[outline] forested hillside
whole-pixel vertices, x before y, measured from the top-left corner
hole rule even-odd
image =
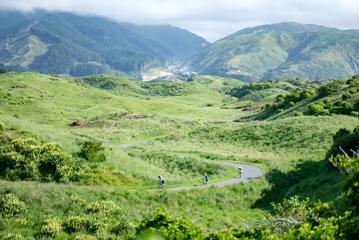
[[[0,63],[10,70],[26,71],[36,71],[54,74],[68,74],[76,76],[84,76],[104,73],[119,74],[135,74],[150,67],[163,66],[170,64],[178,64],[188,59],[207,45],[207,41],[196,35],[180,28],[169,26],[140,26],[124,23],[119,23],[103,18],[92,16],[81,16],[68,13],[39,11],[27,14],[23,13],[0,11]]]

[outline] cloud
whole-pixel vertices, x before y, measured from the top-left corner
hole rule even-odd
[[[359,28],[359,1],[355,0],[264,0],[249,0],[245,1],[233,0],[75,0],[63,0],[59,1],[47,0],[0,0],[0,9],[15,10],[19,10],[27,12],[36,9],[41,9],[51,11],[67,11],[82,14],[92,14],[106,17],[118,21],[130,22],[140,24],[170,24],[185,28],[198,34],[212,41],[243,28],[263,24],[286,21],[294,21],[304,23],[309,23],[320,24],[342,28]]]

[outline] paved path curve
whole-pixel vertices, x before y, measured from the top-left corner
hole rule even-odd
[[[224,181],[212,183],[206,184],[208,185],[190,186],[176,187],[170,188],[166,188],[166,190],[171,191],[191,190],[200,189],[204,189],[209,188],[213,186],[222,187],[231,185],[242,182],[247,182],[253,179],[259,178],[263,176],[263,172],[260,168],[250,165],[246,164],[229,162],[224,162],[223,165],[237,168],[240,167],[242,168],[242,173],[241,178],[237,177],[238,178],[234,178]]]
[[[166,190],[171,191],[191,190],[200,189],[204,189],[216,186],[217,187],[222,187],[236,184],[242,182],[247,182],[253,179],[259,178],[263,175],[263,171],[259,168],[252,165],[230,162],[224,162],[223,165],[236,168],[240,167],[242,168],[242,172],[241,177],[234,178],[224,181],[212,183],[206,184],[208,185],[189,186],[185,186],[166,188]],[[121,144],[120,147],[124,148],[128,148],[132,146],[145,144],[151,141],[152,140],[143,140],[145,141],[140,141],[131,143]],[[149,191],[155,191],[159,189],[157,189],[153,189]]]

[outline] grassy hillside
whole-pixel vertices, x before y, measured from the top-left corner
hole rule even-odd
[[[272,210],[271,203],[280,203],[283,199],[294,195],[333,202],[341,201],[340,174],[329,169],[323,160],[326,152],[332,144],[332,135],[343,127],[352,130],[359,122],[354,116],[300,116],[269,121],[235,122],[240,117],[253,116],[259,109],[249,109],[245,111],[241,108],[250,102],[263,105],[273,100],[277,94],[289,93],[298,87],[305,88],[307,83],[277,82],[263,93],[267,98],[261,98],[253,92],[243,99],[228,95],[231,90],[243,87],[244,83],[231,79],[207,76],[196,77],[190,82],[154,82],[146,83],[119,77],[103,75],[86,78],[57,77],[32,73],[7,73],[0,75],[0,117],[2,142],[9,138],[18,142],[31,138],[36,139],[37,143],[32,145],[37,147],[50,142],[58,145],[79,168],[74,177],[56,183],[47,178],[34,181],[11,181],[10,175],[1,175],[0,194],[6,201],[12,201],[19,210],[18,214],[1,222],[2,234],[18,234],[39,238],[44,237],[44,226],[60,229],[56,239],[88,239],[97,238],[110,239],[117,234],[123,236],[158,207],[168,210],[176,217],[185,216],[207,233],[226,228],[246,227],[267,219]],[[179,192],[165,191],[150,191],[157,186],[157,175],[165,176],[168,187],[174,186],[201,185],[204,174],[208,174],[211,182],[237,177],[237,170],[223,165],[224,161],[250,163],[262,168],[267,174],[261,179],[229,187]],[[97,141],[103,144],[106,162],[90,162],[80,154],[84,141]],[[2,152],[7,153],[7,149],[0,147]],[[307,188],[312,191],[302,191]]]
[[[249,100],[247,105],[254,109],[258,112],[250,116],[245,116],[237,121],[244,121],[249,119],[264,120],[262,119],[271,120],[281,118],[306,115],[326,116],[331,115],[350,115],[358,118],[359,104],[359,87],[359,75],[355,75],[348,79],[343,79],[339,80],[322,82],[290,81],[279,81],[249,84],[242,86],[233,88],[227,92],[229,95],[237,97],[239,101]],[[281,85],[285,85],[284,89]],[[287,86],[292,85],[292,87]]]

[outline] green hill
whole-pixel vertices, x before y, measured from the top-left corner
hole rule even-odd
[[[347,77],[359,72],[359,51],[358,53],[359,36],[358,31],[341,30],[315,25],[306,25],[294,23],[278,23],[280,24],[267,25],[245,29],[219,40],[211,45],[192,59],[190,64],[194,70],[202,74],[207,74],[227,76],[247,81],[260,80],[292,79],[299,78],[315,80],[331,79]]]
[[[247,105],[238,108],[244,110],[248,108],[258,110],[253,115],[245,116],[237,121],[253,119],[262,120],[264,119],[269,120],[293,116],[312,115],[351,115],[355,117],[359,116],[359,76],[355,74],[352,78],[346,79],[316,82],[314,81],[300,81],[294,80],[290,81],[286,80],[263,82],[246,84],[242,86],[233,88],[227,91],[228,94],[237,98],[240,102],[247,101]]]
[[[240,117],[250,117],[259,112],[258,108],[245,111],[239,107],[251,102],[260,106],[275,100],[278,94],[291,94],[298,89],[326,86],[325,84],[305,81],[274,81],[260,87],[223,77],[198,76],[187,82],[143,82],[117,76],[103,75],[79,78],[54,76],[35,73],[9,73],[0,74],[0,238],[5,239],[125,239],[132,236],[146,239],[147,234],[160,235],[164,239],[200,239],[242,239],[247,235],[257,240],[260,234],[276,234],[277,239],[292,239],[283,235],[299,229],[303,234],[319,234],[315,231],[330,231],[341,236],[347,236],[351,231],[341,225],[353,226],[350,230],[355,231],[356,218],[354,213],[342,213],[352,206],[341,183],[342,179],[349,179],[347,175],[330,166],[326,153],[333,146],[333,136],[342,128],[348,129],[336,141],[347,141],[356,136],[354,128],[359,124],[358,118],[350,115],[302,116],[260,121],[235,122]],[[167,187],[202,185],[204,173],[209,175],[210,183],[238,177],[238,170],[225,166],[224,162],[240,162],[259,166],[266,174],[260,179],[225,187],[212,187],[203,190],[183,191],[155,191],[158,176],[165,176]],[[258,227],[283,218],[292,218],[301,223],[270,228]],[[265,91],[258,94],[268,96],[263,100],[256,95],[256,91]],[[234,88],[237,97],[229,95]],[[170,212],[172,216],[158,209]],[[222,236],[215,238],[210,234]]]
[[[29,14],[1,11],[0,18],[0,63],[9,69],[25,71],[36,71],[54,74],[69,74],[77,76],[82,76],[106,73],[117,74],[121,73],[134,74],[149,67],[183,62],[202,49],[207,43],[204,39],[194,34],[182,29],[170,26],[140,26],[124,23],[117,23],[100,17],[82,16],[58,12],[52,13],[39,11]]]

